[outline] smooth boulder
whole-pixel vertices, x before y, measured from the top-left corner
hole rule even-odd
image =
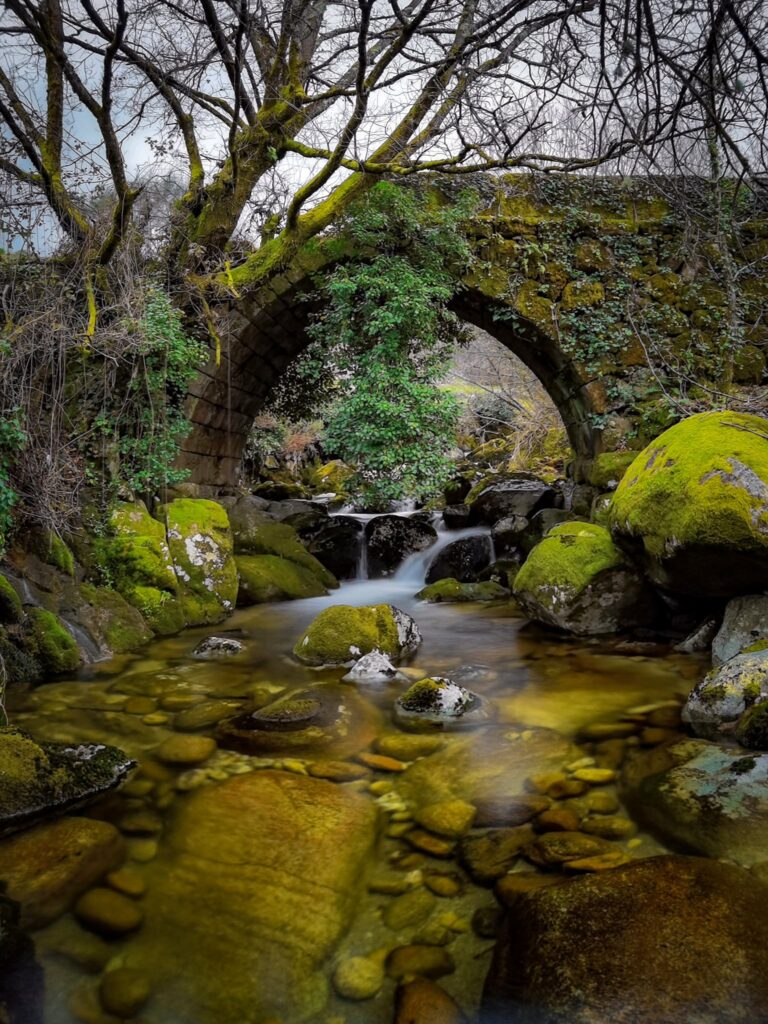
[[[171,820],[159,857],[151,864],[153,898],[145,903],[146,921],[141,933],[120,948],[121,966],[142,972],[152,990],[152,1019],[188,1024],[219,1024],[223,1021],[315,1020],[324,1008],[330,990],[328,960],[351,921],[362,894],[364,871],[376,836],[376,809],[369,797],[325,781],[285,772],[265,771],[234,777],[216,786],[203,787],[186,797]]]
[[[700,858],[660,856],[519,895],[509,912],[486,983],[481,1020],[490,1024],[513,1020],[518,1024],[593,1024],[610,1021],[627,1024],[749,1024],[764,1019],[768,990],[765,951],[768,946],[768,887],[739,867]]]
[[[686,739],[671,745],[633,752],[623,766],[622,791],[625,802],[634,817],[672,844],[714,858],[725,858],[746,866],[768,861],[768,754],[748,752],[738,747],[697,739]]]
[[[698,597],[728,597],[759,592],[768,578],[768,419],[732,411],[700,413],[675,424],[644,449],[629,466],[614,495],[610,513],[611,530],[617,542],[641,562],[654,583],[671,591]]]
[[[647,584],[613,542],[607,530],[594,524],[574,522],[555,526],[539,544],[535,546],[514,579],[513,593],[528,615],[543,624],[577,635],[593,635],[608,634],[653,623],[656,612],[654,598]]]

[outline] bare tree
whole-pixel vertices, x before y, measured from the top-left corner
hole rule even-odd
[[[95,281],[127,236],[141,190],[130,154],[146,136],[161,167],[184,165],[184,186],[168,224],[167,265],[177,277],[223,269],[228,244],[240,225],[255,216],[261,231],[261,247],[248,258],[248,283],[257,283],[287,261],[303,242],[327,228],[345,205],[383,174],[406,177],[426,170],[457,174],[510,168],[575,171],[600,166],[693,169],[703,139],[715,140],[726,170],[752,181],[765,173],[768,10],[761,0],[694,0],[682,5],[659,0],[288,0],[6,0],[0,26],[4,44],[0,78],[0,170],[34,203],[44,200],[61,230],[82,255],[93,325],[96,316]]]

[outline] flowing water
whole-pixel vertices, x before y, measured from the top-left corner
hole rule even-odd
[[[380,964],[389,949],[420,940],[448,954],[455,969],[439,981],[474,1021],[494,940],[470,924],[476,911],[494,906],[493,889],[473,883],[451,854],[435,857],[414,848],[404,837],[417,791],[448,780],[461,795],[462,778],[451,776],[451,751],[468,750],[467,789],[489,768],[499,742],[517,743],[526,776],[553,769],[549,753],[540,766],[531,758],[541,726],[570,740],[586,723],[614,720],[629,708],[683,697],[704,671],[702,660],[615,642],[561,639],[530,626],[511,601],[487,605],[427,605],[414,600],[435,548],[410,558],[391,579],[349,581],[326,597],[240,610],[220,627],[195,629],[83,670],[78,677],[41,686],[11,709],[12,720],[39,739],[112,743],[125,749],[140,765],[128,787],[88,813],[115,823],[125,832],[131,877],[138,878],[143,925],[121,937],[97,938],[68,912],[33,933],[45,974],[45,1024],[113,1021],[98,1008],[99,972],[137,964],[151,982],[151,997],[136,1018],[149,1024],[290,1024],[303,1018],[327,1024],[387,1024],[392,1021],[394,982],[387,978],[377,997],[355,1002],[335,995],[328,983],[337,963],[364,954]],[[321,610],[332,604],[366,605],[389,602],[414,615],[425,641],[405,671],[411,679],[461,672],[468,686],[490,702],[496,721],[476,730],[441,733],[435,771],[409,783],[409,773],[364,769],[357,758],[400,733],[391,716],[393,699],[409,685],[408,679],[365,689],[339,683],[345,669],[316,670],[300,665],[289,652],[304,629]],[[289,734],[269,734],[264,750],[248,754],[220,750],[200,765],[170,765],[152,754],[170,736],[212,737],[217,720],[308,688],[324,691],[351,710],[345,728],[319,735],[316,749],[294,746]],[[277,769],[303,780],[318,761],[351,765],[349,781],[314,783],[322,799],[310,808],[319,863],[306,848],[297,808],[276,802],[268,808],[228,802],[233,778]],[[196,643],[210,633],[238,636],[246,650],[233,658],[204,661],[191,657]],[[276,834],[277,863],[252,868],[245,863],[252,829]],[[324,802],[338,795],[355,799],[355,822],[343,823],[334,804],[323,831]],[[640,832],[618,845],[638,857],[660,850],[654,838]],[[435,896],[420,883],[434,874],[451,876],[446,895]],[[352,901],[329,897],[329,885],[350,886]],[[420,900],[391,909],[406,889],[424,894]],[[375,802],[383,822],[377,832],[367,816]],[[338,858],[340,877],[328,884],[324,872]],[[440,536],[439,546],[475,530]],[[329,956],[318,966],[312,943]],[[517,770],[507,754],[500,770]]]

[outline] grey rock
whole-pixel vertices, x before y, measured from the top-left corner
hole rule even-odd
[[[477,582],[482,571],[488,567],[493,559],[493,544],[489,535],[479,535],[466,537],[455,541],[442,548],[429,565],[426,575],[426,583],[429,584],[442,579],[452,578],[464,583]]]
[[[241,653],[244,649],[244,644],[240,641],[231,637],[209,636],[200,642],[194,649],[192,653],[194,657],[205,659],[232,656]]]
[[[762,640],[768,641],[768,594],[742,596],[734,598],[726,605],[723,621],[712,643],[712,659],[715,666],[721,665],[751,645]]]
[[[533,475],[520,473],[491,484],[480,492],[471,505],[472,521],[491,525],[501,519],[511,515],[519,515],[529,518],[542,508],[555,506],[558,498],[556,489]]]
[[[713,739],[733,732],[737,722],[747,709],[756,703],[768,699],[768,650],[738,655],[712,671],[691,691],[683,708],[682,718],[697,736]]]
[[[428,549],[437,539],[437,533],[431,525],[403,516],[391,514],[378,516],[369,521],[366,527],[366,536],[368,551],[368,572],[370,579],[391,575],[407,556]]]

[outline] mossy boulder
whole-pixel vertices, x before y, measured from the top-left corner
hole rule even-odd
[[[316,558],[307,551],[295,529],[289,524],[275,521],[270,517],[259,511],[244,512],[243,509],[248,507],[239,501],[232,511],[234,549],[237,555],[269,555],[284,559],[306,569],[323,583],[324,587],[333,588],[338,587],[338,582],[331,572]]]
[[[510,591],[497,583],[490,581],[474,583],[462,583],[453,578],[446,578],[429,585],[424,588],[415,595],[417,599],[430,603],[453,603],[484,602],[507,599],[510,595]]]
[[[63,573],[70,576],[75,576],[75,561],[73,553],[63,539],[57,534],[50,530],[34,530],[31,536],[31,550],[44,562],[58,569]]]
[[[15,589],[5,576],[0,575],[0,622],[8,624],[15,624],[21,622],[23,618],[23,609],[21,600]]]
[[[556,525],[531,552],[514,580],[513,593],[530,617],[549,626],[580,635],[607,634],[650,623],[655,616],[655,603],[648,586],[613,542],[608,530],[595,524],[573,522]]]
[[[44,672],[55,674],[74,671],[80,663],[80,652],[74,639],[58,616],[44,608],[31,608],[27,616],[27,627],[30,649],[39,661]]]
[[[618,544],[642,561],[650,578],[670,591],[697,596],[726,597],[763,590],[768,575],[768,419],[729,411],[696,414],[669,428],[636,457],[615,492],[611,510],[611,531]]]
[[[25,733],[15,728],[0,728],[0,836],[27,827],[38,820],[83,806],[117,785],[135,765],[121,750],[101,744],[38,743]]]
[[[688,724],[697,736],[714,739],[721,735],[732,735],[737,722],[746,711],[758,702],[768,700],[768,651],[763,650],[738,655],[707,674],[703,680],[697,684],[689,695],[682,713],[683,721]]]
[[[239,555],[235,557],[239,579],[237,602],[238,606],[251,605],[274,601],[301,599],[319,596],[327,593],[326,587],[314,573],[304,566],[275,555]]]
[[[354,469],[340,460],[333,460],[314,469],[309,478],[309,485],[316,491],[320,493],[331,493],[340,494],[346,492],[350,480],[354,473]]]
[[[180,599],[178,583],[164,525],[151,517],[142,502],[119,504],[110,515],[111,536],[100,541],[97,546],[104,562],[104,566],[116,589],[130,604],[137,608],[153,631],[162,635],[178,632],[186,622]]]
[[[589,470],[588,479],[591,485],[603,491],[612,491],[616,489],[628,468],[634,461],[637,456],[637,452],[632,451],[628,452],[606,452],[598,454],[594,459]]]
[[[410,616],[391,605],[382,605],[357,607],[338,605],[326,609],[317,616],[294,647],[294,653],[299,660],[309,665],[351,665],[363,655],[378,650],[393,661],[399,660],[415,651],[421,642],[421,634],[415,622]]]
[[[210,500],[180,498],[159,507],[156,514],[160,522],[164,523],[175,574],[179,582],[182,606],[186,623],[190,625],[199,625],[221,621],[234,609],[237,596],[238,581],[236,564],[234,560],[232,535],[226,511],[220,504]]]
[[[102,646],[114,653],[120,653],[132,650],[149,641],[153,634],[139,610],[128,602],[116,590],[85,583],[80,586],[79,591],[81,597],[88,607],[88,628],[90,633],[101,642]]]

